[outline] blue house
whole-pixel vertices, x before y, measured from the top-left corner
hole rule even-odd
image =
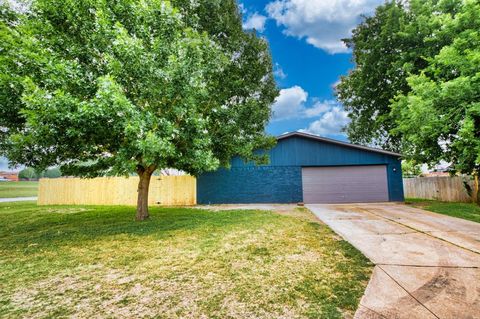
[[[400,154],[383,150],[348,143],[298,132],[278,136],[277,146],[269,151],[270,164],[258,166],[252,163],[245,163],[241,158],[233,158],[230,169],[223,169],[203,174],[197,178],[197,203],[202,204],[237,203],[338,203],[404,201]]]

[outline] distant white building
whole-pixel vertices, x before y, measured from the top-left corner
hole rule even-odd
[[[167,176],[175,176],[186,175],[186,173],[180,170],[175,169],[171,168],[166,168],[168,169],[164,169],[160,170],[160,175]]]
[[[427,164],[423,164],[421,168],[423,177],[424,176],[448,176],[451,164],[444,161],[441,161],[440,163],[430,168]]]

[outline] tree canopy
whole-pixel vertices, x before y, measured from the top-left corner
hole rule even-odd
[[[355,143],[376,145],[394,151],[401,151],[401,137],[397,134],[392,134],[391,130],[397,127],[395,119],[391,114],[391,101],[399,94],[405,94],[411,91],[407,78],[412,74],[420,74],[428,65],[428,60],[437,54],[443,46],[451,43],[454,34],[442,31],[443,20],[445,16],[453,15],[461,5],[461,0],[411,0],[407,2],[398,0],[393,0],[379,6],[373,16],[367,17],[353,30],[351,38],[343,40],[352,51],[355,67],[348,76],[341,77],[341,83],[337,87],[337,96],[344,106],[349,115],[351,122],[346,129],[349,139]]]
[[[453,172],[478,174],[480,165],[480,2],[473,0],[436,0],[422,1],[412,0],[407,2],[391,1],[379,7],[373,17],[366,18],[354,31],[352,38],[347,40],[348,45],[352,48],[356,65],[354,70],[344,78],[338,88],[338,96],[350,113],[352,122],[346,131],[353,142],[372,143],[402,152],[409,159],[417,163],[435,164],[443,160],[450,163]]]
[[[37,179],[38,177],[38,175],[34,168],[26,168],[24,169],[23,169],[19,172],[18,177],[21,179]]]
[[[0,152],[14,164],[24,164],[40,170],[50,166],[59,166],[64,174],[91,177],[103,175],[127,175],[135,171],[140,177],[137,219],[148,218],[148,186],[153,170],[164,168],[176,168],[195,175],[228,164],[231,157],[236,155],[259,161],[266,160],[253,151],[273,145],[274,139],[265,135],[264,129],[270,117],[270,106],[277,94],[268,44],[253,33],[245,33],[241,27],[241,18],[235,1],[179,1],[151,0],[139,1],[121,0],[111,1],[35,0],[24,13],[16,12],[4,4],[1,8],[0,33],[0,99],[2,106],[0,113]]]
[[[442,25],[440,29],[442,33],[451,34],[452,43],[441,48],[438,54],[428,60],[428,66],[419,74],[412,74],[407,79],[410,89],[408,93],[398,95],[392,105],[392,113],[397,126],[391,133],[401,136],[404,153],[418,162],[425,163],[437,163],[442,160],[452,163],[452,167],[455,171],[463,173],[478,173],[480,168],[480,4],[476,1],[466,1],[459,9],[455,15],[445,15],[441,17]]]

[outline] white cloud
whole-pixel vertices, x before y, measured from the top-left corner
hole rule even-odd
[[[336,90],[337,86],[341,83],[341,79],[339,79],[331,85],[331,88],[334,90]]]
[[[253,29],[258,30],[256,31],[263,32],[265,29],[265,25],[267,18],[267,17],[262,15],[255,12],[247,17],[246,21],[243,22],[243,28],[248,30]]]
[[[336,110],[342,110],[337,101],[333,100],[324,100],[322,101],[315,99],[313,105],[307,107],[306,103],[308,99],[308,93],[301,86],[292,86],[294,87],[280,90],[280,93],[272,107],[273,114],[272,121],[278,121],[294,119],[317,118],[323,119],[322,118],[326,117],[326,120],[332,119],[333,120],[337,120],[341,118],[336,114]],[[333,113],[336,115],[333,119],[329,113]]]
[[[308,93],[301,86],[292,86],[294,87],[280,90],[280,93],[272,107],[273,114],[272,121],[278,121],[296,119],[315,119],[309,124],[307,128],[298,131],[319,135],[344,135],[342,130],[350,121],[348,114],[338,102],[334,100],[323,100],[313,99],[313,104],[307,107]]]
[[[310,124],[308,128],[299,131],[312,134],[321,135],[343,135],[342,129],[351,121],[348,117],[348,113],[339,106],[334,106],[328,111],[322,114],[320,118]]]
[[[307,108],[304,109],[304,117],[310,118],[320,116],[321,114],[326,112],[330,110],[339,104],[336,101],[332,100],[326,100],[324,101],[316,101],[311,107]]]
[[[373,13],[376,7],[384,2],[381,0],[277,0],[270,3],[266,6],[266,10],[270,18],[275,19],[278,25],[285,27],[284,32],[287,35],[299,38],[305,38],[307,42],[332,54],[346,52],[348,51],[341,39],[349,37],[353,28],[360,22],[362,14],[369,14]]]
[[[31,1],[29,0],[8,0],[4,1],[1,1],[6,4],[13,10],[19,13],[27,13],[30,9],[31,5]]]
[[[276,99],[272,107],[273,115],[273,120],[280,120],[299,117],[299,115],[303,112],[304,108],[304,104],[307,100],[309,94],[299,86],[293,86],[293,87],[285,89],[280,90],[279,95]]]
[[[243,15],[244,13],[245,15],[247,11],[243,3],[239,3],[238,6],[238,8],[239,12]]]
[[[278,63],[276,63],[274,68],[274,72],[273,72],[276,77],[280,79],[284,79],[288,76],[287,75],[282,68]]]

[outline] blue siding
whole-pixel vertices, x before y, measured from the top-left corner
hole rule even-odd
[[[389,197],[390,201],[404,201],[404,197],[403,182],[402,174],[401,161],[394,159],[387,165],[387,173],[389,192]]]
[[[350,165],[363,165],[386,164],[390,162],[395,158],[389,155],[357,149],[341,145],[321,142],[306,138],[300,137],[291,137],[279,141],[273,149],[269,151],[270,163],[271,166],[327,166]],[[232,160],[232,167],[254,166],[254,163],[244,163],[242,159],[238,157]]]
[[[265,166],[257,167],[233,167],[229,170],[225,169],[221,169],[215,172],[206,173],[197,178],[197,203],[202,204],[235,203],[294,203],[302,201],[302,192],[301,167],[290,167],[286,166],[280,167]]]
[[[294,203],[303,201],[301,177],[301,167],[309,166],[386,165],[389,191],[389,197],[391,201],[404,201],[403,186],[400,159],[391,155],[349,147],[331,143],[319,141],[299,136],[293,136],[278,141],[277,145],[269,151],[270,163],[266,166],[256,166],[252,163],[246,163],[240,158],[234,158],[231,163],[231,170],[223,169],[201,175],[197,179],[197,202],[201,204],[214,203]]]

